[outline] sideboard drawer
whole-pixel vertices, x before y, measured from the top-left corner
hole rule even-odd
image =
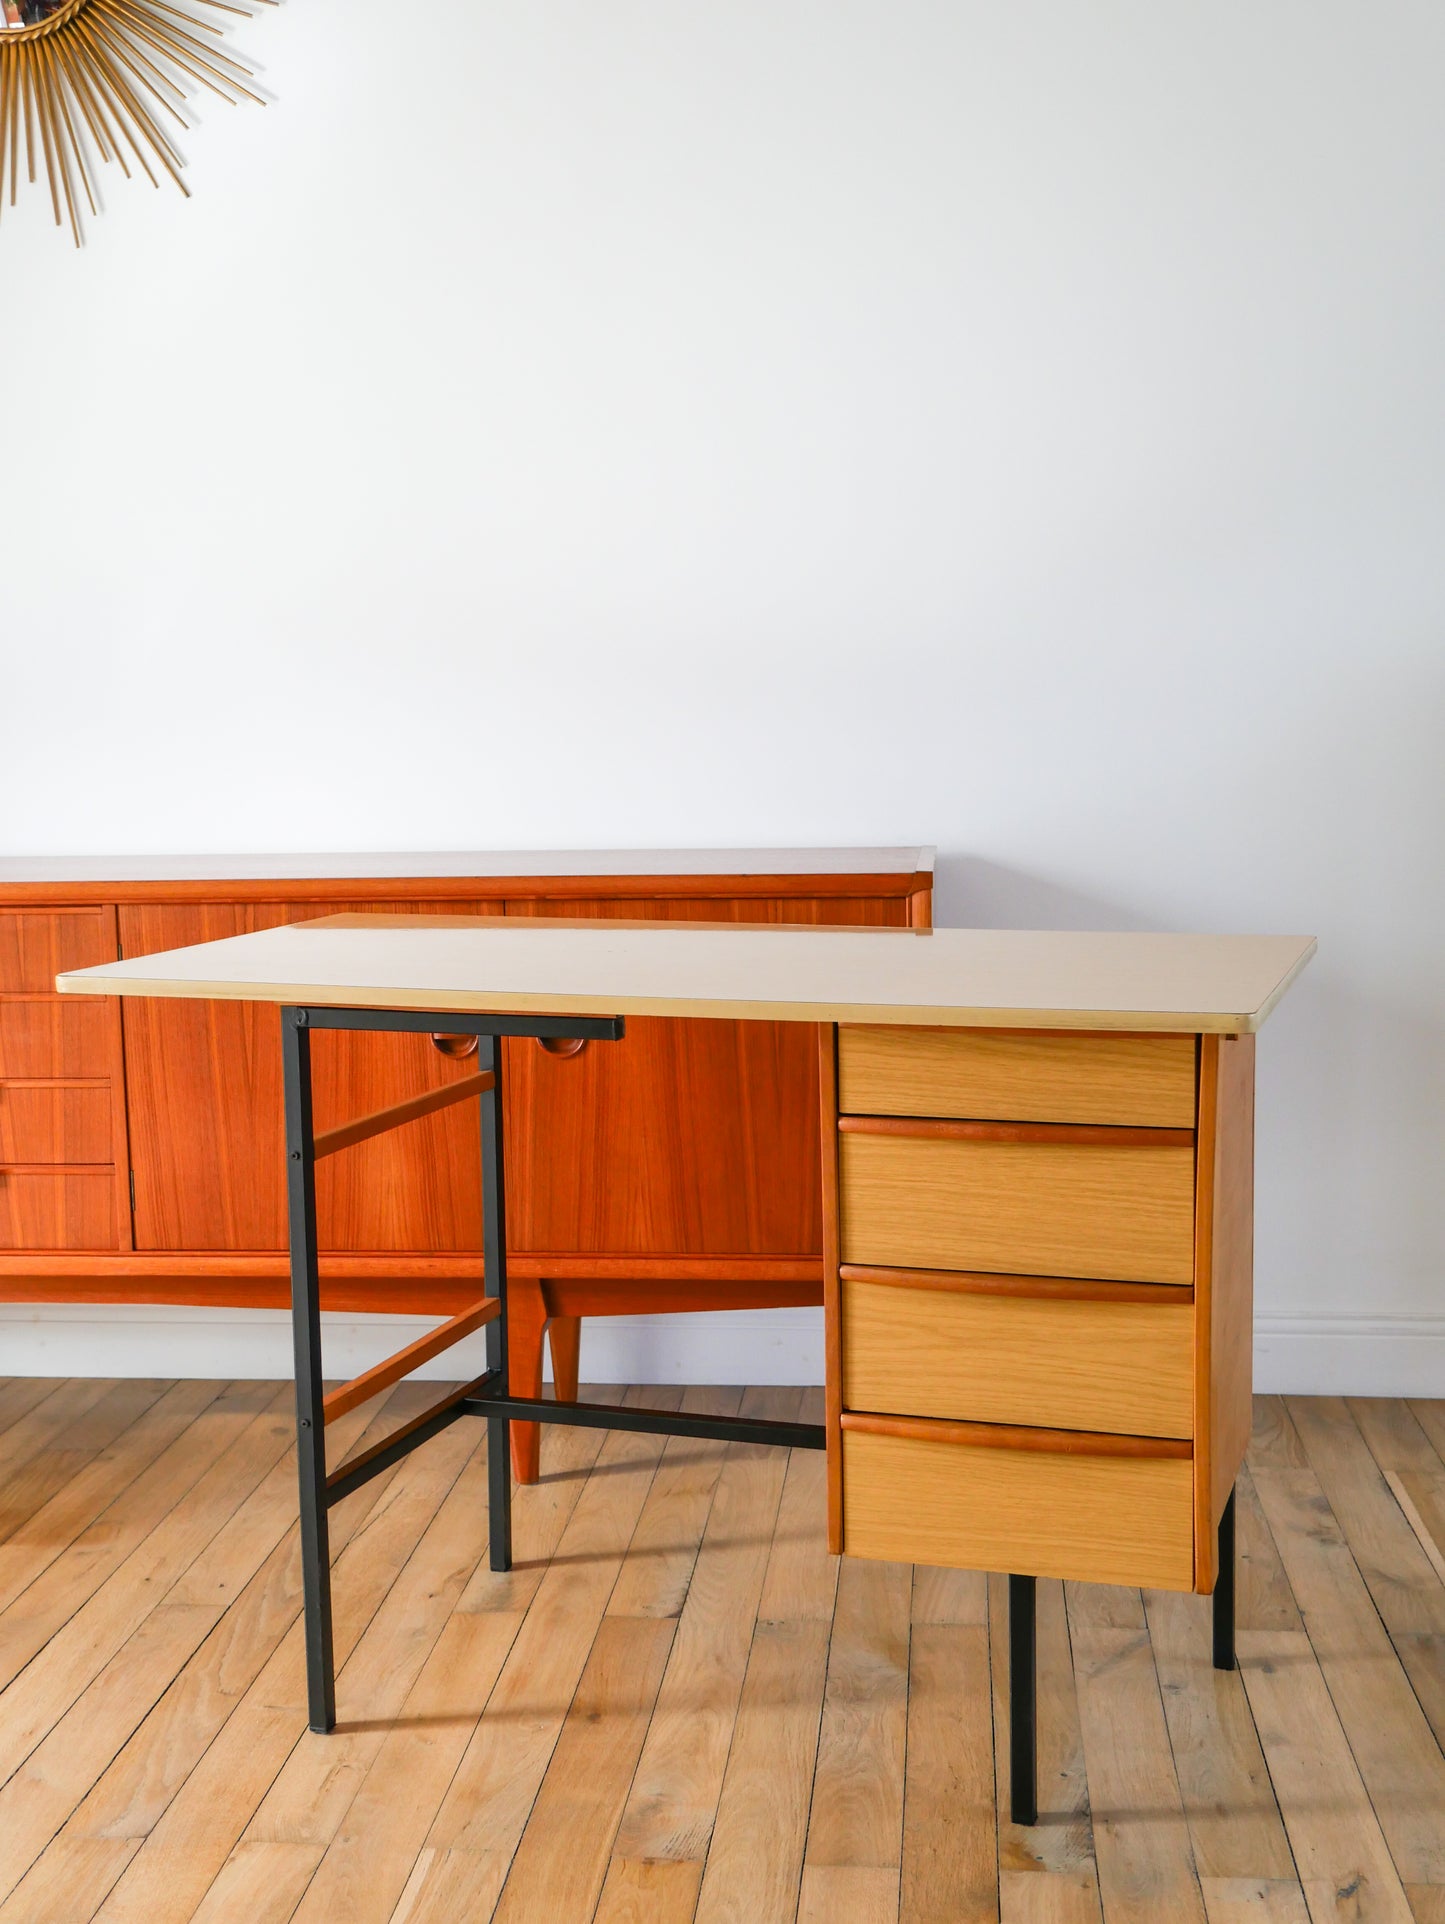
[[[112,1091],[107,1083],[72,1084],[18,1083],[0,1081],[0,1162],[30,1163],[109,1164],[112,1160]]]
[[[57,973],[115,960],[117,952],[113,914],[109,907],[62,912],[0,911],[0,992],[54,992]]]
[[[115,1171],[99,1166],[87,1169],[26,1169],[0,1168],[0,1249],[61,1250],[116,1249],[117,1243]]]
[[[970,1029],[963,1030],[846,1026],[839,1028],[839,1107],[843,1112],[1181,1128],[1194,1128],[1196,1107],[1196,1044],[1193,1035],[1092,1034],[1078,1035]]]
[[[947,1425],[911,1424],[917,1435],[882,1434],[851,1428],[845,1415],[843,1437],[843,1550],[848,1554],[888,1560],[1181,1590],[1194,1588],[1192,1462],[1186,1457],[1131,1456],[1020,1448],[1004,1442],[954,1440]]]
[[[1103,1142],[1019,1141],[848,1132],[840,1136],[841,1260],[846,1263],[1186,1284],[1193,1281],[1194,1152],[1186,1146],[1117,1146]]]
[[[115,1047],[115,1011],[107,999],[74,996],[63,998],[53,995],[0,1001],[0,1077],[48,1078],[110,1075]]]
[[[1011,1295],[845,1279],[841,1285],[843,1404],[846,1409],[1187,1439],[1193,1431],[1192,1303],[1127,1302]]]

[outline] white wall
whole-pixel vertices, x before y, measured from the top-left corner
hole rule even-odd
[[[276,104],[213,111],[188,140],[194,201],[116,180],[79,256],[33,192],[0,228],[0,450],[8,497],[0,548],[0,847],[12,852],[936,840],[942,922],[1318,932],[1321,955],[1261,1042],[1258,1263],[1263,1369],[1272,1381],[1445,1391],[1442,1266],[1445,553],[1445,13],[1436,0],[986,0],[729,0],[729,4],[305,0],[242,27]]]

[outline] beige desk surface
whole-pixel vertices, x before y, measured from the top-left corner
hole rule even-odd
[[[446,1011],[692,1016],[922,1025],[1246,1033],[1257,1029],[1316,948],[1307,937],[1023,932],[987,930],[912,931],[487,919],[432,916],[337,916],[72,972],[56,979],[61,992],[199,998]]]

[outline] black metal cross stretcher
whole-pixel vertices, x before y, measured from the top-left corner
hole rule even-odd
[[[622,1017],[563,1017],[287,1006],[281,1009],[300,1521],[309,1723],[316,1733],[331,1732],[336,1722],[328,1514],[331,1507],[463,1416],[481,1416],[488,1424],[489,1561],[494,1572],[511,1568],[510,1420],[516,1419],[795,1448],[824,1449],[824,1426],[749,1418],[709,1416],[514,1396],[509,1392],[501,1038],[620,1040],[625,1031]],[[411,1345],[328,1394],[323,1389],[315,1172],[316,1160],[472,1096],[479,1100],[484,1269],[482,1298]],[[316,1135],[313,1128],[310,1044],[311,1029],[427,1034],[440,1030],[477,1037],[477,1071],[441,1088]],[[485,1329],[487,1369],[334,1473],[326,1470],[325,1427],[331,1421],[478,1329]],[[1035,1578],[1009,1576],[1011,1811],[1013,1821],[1030,1825],[1037,1819]],[[1219,1525],[1219,1575],[1214,1594],[1214,1667],[1234,1669],[1234,1501],[1232,1493]]]

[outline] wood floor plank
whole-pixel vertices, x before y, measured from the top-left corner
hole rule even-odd
[[[407,1461],[416,1471],[408,1486],[416,1514],[417,1539],[336,1677],[337,1727],[329,1736],[303,1734],[246,1829],[245,1841],[306,1842],[316,1847],[318,1859],[333,1839],[486,1546],[486,1450],[473,1425],[456,1424]]]
[[[1238,1628],[1299,1632],[1303,1628],[1298,1608],[1260,1503],[1251,1470],[1243,1469],[1236,1480],[1236,1624]]]
[[[697,1924],[794,1924],[797,1906],[827,1667],[828,1624],[812,1618],[793,1622],[761,1621],[757,1624],[696,1911]]]
[[[113,1885],[139,1846],[139,1840],[79,1838],[52,1845],[0,1908],[0,1924],[77,1924],[93,1916],[96,1905]]]
[[[174,1384],[110,1445],[36,1510],[21,1520],[0,1547],[0,1610],[4,1609],[86,1531],[165,1452],[171,1448],[209,1404],[214,1402],[223,1385],[213,1382],[187,1381]]]
[[[516,1853],[496,1913],[497,1924],[525,1924],[542,1917],[590,1919],[601,1894],[617,1828],[673,1640],[675,1619],[604,1616],[554,1753]]]
[[[123,1379],[115,1384],[47,1447],[33,1454],[6,1479],[0,1501],[0,1536],[8,1537],[60,1492],[139,1418],[162,1394],[166,1386],[162,1380]]]
[[[163,1812],[99,1914],[109,1924],[183,1924],[197,1908],[307,1727],[303,1627],[299,1619],[299,1568],[293,1564],[291,1621],[268,1660]],[[422,1519],[434,1510],[432,1479],[436,1471],[421,1451],[358,1490],[332,1512],[333,1580],[336,1662],[341,1668],[414,1548]],[[405,1417],[424,1399],[404,1384],[388,1407],[387,1417]]]
[[[702,1872],[701,1863],[682,1860],[629,1860],[612,1857],[593,1924],[692,1924]],[[394,1924],[405,1924],[400,1915]]]
[[[10,1377],[0,1379],[0,1436],[27,1417],[31,1411],[71,1379],[66,1378]]]
[[[1341,1398],[1291,1399],[1290,1408],[1312,1466],[1438,1742],[1445,1746],[1445,1587]]]
[[[788,1463],[788,1451],[733,1444],[721,1474],[657,1704],[620,1825],[615,1854],[622,1858],[704,1862],[723,1780]],[[800,1398],[775,1392],[751,1394],[744,1399],[744,1413],[795,1419]]]
[[[1313,1924],[1334,1924],[1339,1918],[1368,1920],[1368,1924],[1411,1924],[1408,1903],[1306,1634],[1279,1632],[1239,1632],[1238,1645],[1244,1681]]]
[[[1407,1406],[1431,1442],[1437,1453],[1445,1462],[1445,1398],[1439,1399],[1408,1399]]]
[[[1445,1884],[1445,1760],[1313,1472],[1264,1471],[1256,1478],[1260,1497],[1301,1611],[1311,1647],[1395,1864],[1404,1882]]]
[[[80,1696],[269,1471],[292,1439],[289,1397],[269,1386],[266,1402],[197,1480],[186,1505],[176,1507],[63,1625],[36,1644],[41,1624],[24,1614],[25,1595],[0,1620],[8,1667],[25,1649],[33,1659],[0,1695],[0,1783],[10,1776]]]
[[[130,1565],[130,1575],[149,1568],[155,1538],[169,1526],[172,1533],[188,1530],[191,1505],[181,1506],[253,1424],[274,1417],[280,1406],[275,1384],[245,1382],[228,1386],[163,1454],[0,1612],[0,1685],[8,1685],[88,1604],[115,1574]]]
[[[1407,1886],[1406,1893],[1416,1924],[1445,1924],[1445,1886]]]
[[[1209,1924],[1309,1924],[1309,1916],[1302,1891],[1295,1880],[1219,1879],[1206,1877],[1201,1882]]]
[[[211,1886],[191,1920],[192,1924],[288,1924],[315,1870],[315,1854],[312,1846],[267,1840],[241,1845],[227,1862],[223,1875]]]
[[[668,1441],[637,1525],[625,1563],[608,1604],[608,1615],[676,1617],[681,1612],[726,1455],[726,1444],[674,1437]],[[680,1408],[691,1414],[737,1415],[743,1398],[741,1388],[689,1388],[681,1398]],[[647,1392],[652,1407],[680,1407],[677,1401],[663,1402],[666,1392],[659,1389]]]
[[[1098,1924],[1101,1914],[1097,1879],[1093,1866],[1078,1871],[1000,1870],[1000,1924]]]
[[[294,1514],[287,1517],[283,1535],[140,1726],[111,1761],[65,1825],[58,1841],[147,1837],[297,1617],[301,1607],[300,1569]],[[361,1410],[340,1418],[334,1428],[342,1445],[369,1427]],[[282,1479],[295,1479],[294,1457],[288,1453],[279,1467]],[[336,1552],[345,1546],[345,1530],[333,1541]],[[206,1572],[192,1568],[204,1589]]]
[[[899,1869],[804,1864],[796,1924],[897,1924],[900,1898]]]
[[[1113,1592],[1103,1586],[1069,1584],[1066,1591],[1092,1815],[1093,1837],[1104,1915],[1109,1924],[1155,1924],[1165,1916],[1174,1924],[1204,1924],[1204,1910],[1152,1653],[1137,1592]],[[1119,1627],[1120,1617],[1137,1616],[1137,1627]]]
[[[1445,1583],[1445,1474],[1386,1471],[1385,1479],[1437,1576]]]
[[[999,1890],[988,1630],[976,1625],[914,1624],[911,1637],[900,1914],[901,1924],[954,1924],[996,1916]]]
[[[1252,1433],[1246,1457],[1253,1468],[1291,1469],[1308,1467],[1308,1458],[1283,1397],[1276,1395],[1256,1395],[1253,1400]]]
[[[1037,1763],[1040,1822],[1030,1827],[1013,1824],[1007,1811],[1010,1734],[1007,1577],[996,1575],[989,1577],[990,1649],[1000,1869],[1014,1874],[1013,1907],[1031,1911],[1044,1899],[1030,1897],[1016,1880],[1028,1874],[1044,1874],[1056,1879],[1047,1889],[1071,1894],[1077,1886],[1094,1891],[1092,1917],[1098,1919],[1100,1907],[1080,1719],[1063,1584],[1043,1579],[1036,1585],[1036,1665]],[[1070,1895],[1067,1901],[1074,1910],[1082,1900]]]
[[[847,1558],[839,1573],[805,1857],[808,1869],[839,1867],[888,1873],[896,1914],[901,1861],[912,1579],[912,1566]],[[873,1880],[814,1880],[819,1889],[860,1890],[878,1884]]]
[[[427,1877],[407,1894],[408,1917],[487,1919],[492,1914],[553,1753],[662,1452],[663,1438],[617,1431],[609,1434],[526,1614],[481,1723],[474,1733],[426,1841],[433,1856]]]
[[[7,1534],[15,1521],[27,1513],[22,1504],[13,1501],[10,1494],[25,1467],[46,1450],[68,1447],[67,1442],[87,1415],[116,1388],[115,1379],[97,1378],[65,1379],[27,1414],[26,1419],[0,1433],[0,1530]]]
[[[808,1620],[826,1622],[832,1619],[840,1558],[828,1554],[826,1540],[826,1464],[823,1452],[799,1449],[791,1452],[758,1610],[759,1620],[785,1622]]]
[[[1379,1468],[1385,1471],[1414,1471],[1429,1474],[1445,1474],[1445,1464],[1407,1402],[1397,1398],[1365,1398],[1351,1397],[1346,1399],[1346,1405]]]
[[[1202,1881],[1292,1881],[1293,1860],[1239,1672],[1216,1672],[1212,1659],[1212,1612],[1208,1598],[1174,1592],[1148,1592],[1145,1601],[1151,1644],[1197,1873]]]
[[[346,1919],[348,1924],[385,1924],[392,1915],[425,1837],[517,1633],[522,1619],[497,1612],[452,1614],[328,1847],[296,1913],[297,1921]]]
[[[913,1578],[912,1621],[916,1623],[965,1624],[986,1628],[989,1621],[988,1577],[986,1572],[948,1569],[915,1564]]]

